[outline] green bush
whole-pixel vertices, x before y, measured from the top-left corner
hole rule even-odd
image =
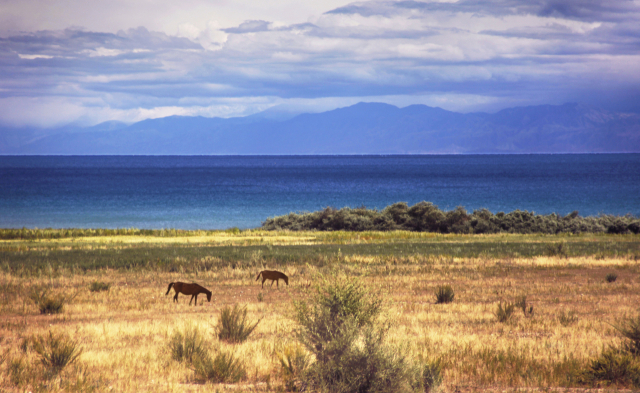
[[[235,234],[240,234],[241,232],[241,230],[237,227],[233,227],[225,230],[226,233]]]
[[[436,299],[436,304],[447,303],[451,303],[454,299],[454,292],[453,288],[449,285],[443,285],[438,287],[435,293]]]
[[[614,348],[605,349],[596,359],[591,360],[587,368],[584,373],[584,382],[593,384],[600,382],[607,384],[614,384],[631,385],[640,388],[640,363],[637,358],[630,354]]]
[[[246,378],[246,370],[244,364],[230,353],[219,353],[212,359],[207,353],[194,358],[193,368],[196,381],[203,383],[236,383]]]
[[[50,371],[54,374],[59,372],[67,366],[75,362],[81,354],[82,350],[75,341],[62,334],[55,334],[50,331],[48,335],[40,336],[35,337],[33,341],[33,350],[37,353],[40,358],[40,362]]]
[[[605,278],[608,283],[611,283],[616,281],[617,279],[617,274],[613,273],[608,273]]]
[[[111,288],[110,287],[111,284],[97,281],[95,281],[90,284],[89,289],[92,292],[96,292],[107,291]]]
[[[310,391],[327,392],[408,392],[420,385],[420,377],[414,366],[405,356],[404,351],[387,345],[385,340],[391,325],[377,320],[381,310],[381,300],[367,292],[359,281],[342,278],[327,280],[321,277],[308,301],[294,301],[295,317],[299,325],[298,338],[315,359],[304,374],[302,385]]]
[[[254,323],[249,323],[246,318],[247,312],[246,306],[241,308],[237,304],[232,308],[227,306],[222,309],[216,330],[219,340],[235,343],[239,343],[244,342],[255,329],[261,320],[261,319]]]
[[[626,340],[622,344],[622,350],[631,354],[635,356],[640,357],[640,316],[633,318],[625,318],[615,327],[622,335]]]
[[[602,215],[594,217],[580,217],[577,210],[563,217],[557,214],[539,215],[532,212],[516,210],[507,214],[500,212],[495,215],[487,209],[477,210],[470,214],[462,206],[450,211],[443,211],[431,203],[422,201],[410,207],[403,202],[393,204],[380,211],[363,208],[349,208],[337,209],[328,207],[320,211],[305,213],[292,213],[267,219],[262,225],[262,229],[273,230],[369,231],[403,230],[446,233],[520,233],[524,234],[537,233],[555,234],[560,233],[640,233],[640,219],[630,215],[620,216]],[[567,256],[566,247],[562,242],[548,248],[547,254]]]
[[[196,357],[200,357],[205,354],[205,341],[202,335],[198,329],[192,326],[185,327],[185,332],[177,331],[173,334],[169,342],[169,348],[172,359],[181,362],[185,361],[191,363]]]
[[[498,321],[502,323],[508,322],[512,318],[515,308],[515,304],[504,302],[506,303],[499,302],[497,306],[496,312],[494,313]]]

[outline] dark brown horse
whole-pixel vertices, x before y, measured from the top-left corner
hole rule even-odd
[[[288,278],[285,274],[278,271],[277,271],[264,270],[260,272],[256,278],[256,282],[262,275],[262,287],[264,287],[264,282],[268,279],[272,281],[271,286],[272,286],[274,281],[276,282],[278,287],[279,287],[279,279],[283,279],[287,286],[288,286]]]
[[[173,286],[175,293],[174,302],[178,302],[178,294],[182,293],[186,295],[192,295],[189,306],[195,297],[195,304],[197,307],[197,298],[198,294],[204,293],[207,297],[207,301],[211,301],[212,292],[203,287],[198,284],[194,283],[173,282],[169,284],[167,292],[165,296],[169,294],[172,286]]]

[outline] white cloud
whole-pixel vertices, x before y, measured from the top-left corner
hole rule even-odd
[[[0,80],[0,122],[15,124],[59,124],[69,120],[90,123],[113,119],[129,121],[172,114],[234,117],[279,105],[306,108],[311,111],[364,101],[381,101],[397,104],[424,103],[461,111],[570,100],[615,103],[610,97],[629,97],[629,91],[640,91],[640,72],[637,67],[640,44],[640,4],[623,1],[612,5],[596,1],[580,7],[570,0],[565,8],[556,8],[541,0],[504,0],[495,2],[460,0],[456,2],[366,1],[324,14],[328,9],[313,4],[294,18],[289,14],[299,7],[291,0],[275,0],[208,3],[198,0],[188,0],[184,8],[163,0],[151,7],[146,2],[119,3],[124,9],[139,12],[138,24],[107,10],[106,3],[97,0],[96,7],[104,12],[104,24],[91,25],[95,31],[68,28],[67,16],[56,22],[39,21],[14,4],[0,4],[8,14],[24,12],[23,26],[63,26],[53,30],[10,34],[0,38]],[[75,15],[88,7],[72,0],[62,0],[59,5]],[[78,18],[80,25],[96,16],[94,9],[89,16]],[[283,12],[280,16],[265,10],[270,5]],[[235,19],[224,12],[241,14],[247,10],[243,19]],[[337,0],[326,5],[346,6],[347,2]]]
[[[18,54],[19,58],[23,59],[27,59],[31,60],[36,59],[49,59],[53,58],[53,56],[47,55],[34,55]]]

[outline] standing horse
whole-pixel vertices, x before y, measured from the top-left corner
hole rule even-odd
[[[288,286],[288,276],[281,272],[277,271],[264,270],[260,272],[256,278],[256,281],[258,281],[261,275],[262,277],[262,287],[264,287],[264,282],[268,279],[272,281],[271,284],[272,287],[274,280],[277,284],[277,287],[279,287],[279,279],[283,279],[287,286]]]
[[[197,298],[198,294],[204,293],[207,297],[207,301],[211,301],[212,292],[203,287],[198,284],[194,283],[173,282],[169,284],[167,292],[165,296],[169,294],[172,286],[173,286],[175,293],[174,302],[178,302],[178,294],[182,293],[186,295],[192,295],[189,306],[195,297],[195,304],[197,307]]]

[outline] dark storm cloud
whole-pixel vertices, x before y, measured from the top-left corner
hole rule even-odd
[[[632,0],[555,0],[551,1],[537,0],[499,0],[495,1],[479,0],[462,0],[454,3],[440,2],[425,2],[409,0],[410,1],[380,1],[356,3],[327,12],[333,14],[359,14],[364,16],[381,15],[389,16],[405,10],[413,10],[427,12],[433,12],[440,11],[456,13],[463,12],[484,15],[506,15],[529,14],[545,17],[554,17],[566,19],[573,19],[587,21],[609,21],[614,22],[626,20],[631,13],[637,17],[640,11],[638,5]]]

